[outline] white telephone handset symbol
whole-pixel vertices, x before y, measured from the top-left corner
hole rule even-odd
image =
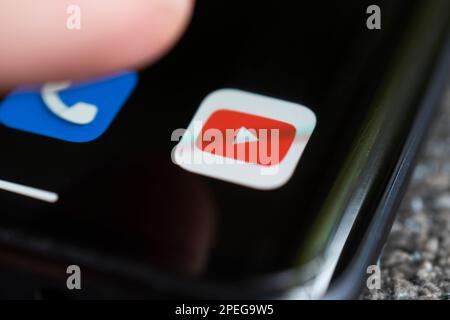
[[[44,84],[41,90],[42,99],[52,113],[53,113],[60,118],[71,123],[81,125],[86,125],[94,121],[98,112],[98,106],[82,102],[78,102],[72,106],[68,106],[63,102],[59,96],[59,92],[68,89],[72,84],[68,81],[64,82]]]

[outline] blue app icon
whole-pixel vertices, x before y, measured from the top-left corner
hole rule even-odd
[[[99,137],[106,131],[137,85],[138,75],[134,72],[125,72],[86,83],[73,83],[68,82],[48,83],[39,88],[20,88],[8,96],[0,107],[0,122],[8,127],[66,141],[79,143],[92,141]]]

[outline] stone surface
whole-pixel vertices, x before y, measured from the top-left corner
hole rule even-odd
[[[381,259],[381,267],[382,281],[380,290],[367,291],[362,295],[361,299],[443,299],[450,300],[450,90],[443,102],[443,106],[434,123],[427,142],[422,152],[411,182],[386,246]]]

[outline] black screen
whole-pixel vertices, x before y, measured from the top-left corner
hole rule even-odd
[[[72,143],[1,127],[0,179],[56,192],[60,195],[58,203],[50,204],[0,190],[1,212],[0,222],[6,226],[93,251],[144,262],[163,271],[198,277],[233,279],[285,270],[295,266],[301,245],[337,174],[391,56],[414,2],[410,1],[376,1],[383,11],[383,30],[368,30],[366,26],[367,8],[374,1],[254,1],[217,0],[213,1],[198,1],[191,24],[183,38],[173,51],[156,64],[140,72],[138,86],[107,132],[97,140],[87,143]],[[275,190],[262,191],[187,172],[172,162],[170,154],[176,143],[170,140],[174,129],[187,127],[204,98],[210,93],[223,88],[233,88],[304,105],[316,114],[317,125],[293,175],[287,184]]]

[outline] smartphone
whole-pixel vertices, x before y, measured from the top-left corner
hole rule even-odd
[[[0,106],[1,137],[0,178],[0,296],[10,298],[205,298],[248,299],[356,298],[366,275],[365,268],[377,260],[415,156],[449,72],[448,51],[450,4],[447,0],[413,0],[281,1],[274,2],[219,0],[197,2],[192,22],[178,45],[158,63],[138,73],[127,71],[79,83],[63,82],[20,88],[5,98]],[[82,290],[67,290],[67,278],[74,267],[82,271]],[[367,19],[378,13],[379,26],[370,29]]]

